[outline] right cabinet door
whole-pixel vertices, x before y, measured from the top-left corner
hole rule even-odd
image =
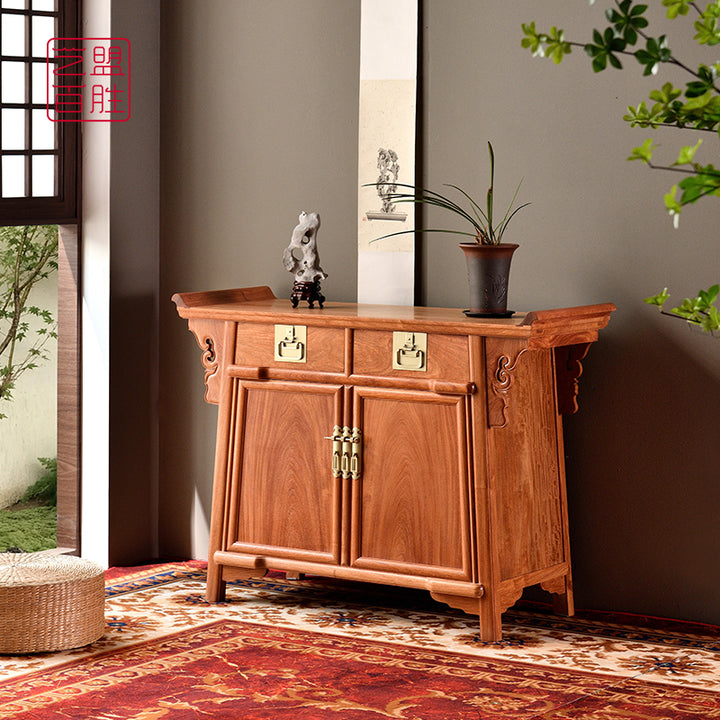
[[[469,504],[467,399],[463,396],[371,388],[355,388],[353,395],[353,416],[355,426],[361,428],[363,440],[362,470],[358,479],[353,480],[350,562],[355,567],[369,570],[461,580],[473,581]]]

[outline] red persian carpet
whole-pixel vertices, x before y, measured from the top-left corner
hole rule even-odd
[[[94,645],[60,653],[25,656],[0,656],[0,718],[43,720],[64,718],[106,720],[226,718],[237,720],[260,718],[326,719],[477,720],[553,718],[559,720],[680,720],[720,718],[720,628],[623,616],[585,614],[572,619],[553,616],[541,608],[510,611],[504,618],[502,643],[484,643],[478,639],[473,618],[430,600],[425,593],[316,579],[288,580],[281,575],[229,584],[227,602],[209,606],[204,600],[204,566],[195,562],[107,571],[106,635]]]

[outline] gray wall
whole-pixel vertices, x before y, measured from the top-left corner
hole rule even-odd
[[[159,205],[159,44],[160,8],[158,0],[121,0],[112,6],[112,36],[132,38],[132,117],[127,123],[112,123],[111,175],[110,252],[110,342],[113,349],[110,366],[110,426],[109,557],[113,564],[133,562],[157,555],[158,438],[157,411],[158,383],[158,347]]]
[[[648,134],[628,127],[620,119],[628,104],[638,104],[655,84],[635,71],[594,76],[584,53],[576,52],[558,68],[520,48],[520,22],[536,19],[542,28],[557,24],[586,38],[593,22],[602,23],[602,4],[573,13],[572,22],[562,22],[568,4],[558,1],[501,3],[473,0],[423,0],[420,167],[423,182],[435,188],[448,181],[483,195],[487,178],[487,139],[495,144],[498,203],[509,202],[515,184],[524,177],[520,200],[533,203],[512,222],[509,240],[522,244],[513,261],[510,304],[517,311],[614,301],[619,309],[585,363],[578,414],[566,420],[567,468],[576,595],[579,607],[605,608],[720,622],[720,531],[718,527],[720,446],[710,418],[720,402],[720,345],[643,305],[642,298],[669,284],[678,299],[720,279],[717,233],[720,203],[707,202],[687,211],[676,232],[663,210],[662,197],[672,179],[624,159]],[[348,0],[205,0],[165,0],[162,4],[162,59],[160,313],[161,376],[160,547],[166,554],[203,556],[205,549],[216,410],[204,404],[199,350],[169,301],[172,292],[268,283],[278,295],[288,294],[289,278],[278,260],[300,209],[318,210],[324,219],[319,238],[329,298],[349,301],[355,298],[356,138],[359,2]],[[462,307],[466,304],[463,259],[452,240],[435,237],[419,241],[419,304]],[[671,155],[678,143],[674,135],[658,133]]]
[[[212,0],[172,0],[162,4],[162,125],[161,348],[161,422],[165,433],[161,441],[161,548],[169,554],[202,556],[207,551],[206,528],[210,502],[216,408],[203,403],[203,376],[194,340],[169,300],[173,292],[269,284],[278,296],[289,296],[291,276],[282,267],[281,258],[301,209],[320,211],[322,222],[319,239],[323,265],[332,269],[322,288],[333,299],[353,301],[356,294],[355,214],[357,189],[357,116],[360,3],[331,0],[311,2]]]

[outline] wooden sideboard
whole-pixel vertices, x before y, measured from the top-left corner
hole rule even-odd
[[[573,614],[573,603],[561,415],[574,412],[582,360],[615,308],[610,304],[518,314],[509,319],[471,320],[455,309],[326,303],[323,309],[292,308],[289,300],[277,300],[267,286],[231,290],[176,294],[173,299],[202,350],[207,402],[219,404],[207,592],[209,602],[223,599],[227,580],[261,576],[270,569],[425,589],[437,600],[479,616],[481,639],[493,641],[501,638],[501,613],[517,601],[525,587],[538,584],[554,595],[556,611]]]

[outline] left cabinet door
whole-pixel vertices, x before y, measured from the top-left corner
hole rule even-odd
[[[333,426],[341,424],[343,391],[341,386],[295,382],[237,380],[234,394],[231,441],[227,476],[229,480],[225,519],[227,530],[225,545],[228,551],[311,562],[340,563],[341,480],[332,475],[332,436]]]

